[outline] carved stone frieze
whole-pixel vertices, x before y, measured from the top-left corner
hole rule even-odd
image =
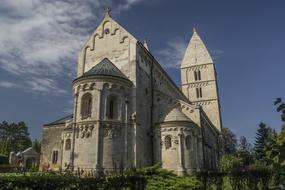
[[[103,125],[103,134],[104,138],[108,138],[111,139],[115,138],[120,135],[122,127],[121,126],[113,125]]]
[[[92,132],[94,128],[94,125],[92,124],[83,124],[76,127],[76,137],[79,138],[87,138],[92,137]]]

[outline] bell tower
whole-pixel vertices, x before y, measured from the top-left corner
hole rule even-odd
[[[205,45],[195,29],[193,29],[193,35],[189,43],[184,56],[181,66],[181,74],[182,90],[186,97],[194,104],[202,106],[203,109],[209,118],[218,130],[221,130],[222,124],[221,120],[220,107],[218,88],[217,80],[216,75],[215,66],[211,57]]]

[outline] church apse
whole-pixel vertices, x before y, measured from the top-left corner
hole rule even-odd
[[[42,166],[47,165],[53,170],[57,170],[69,168],[75,173],[82,172],[86,175],[130,168],[151,166],[156,163],[162,163],[163,168],[174,171],[177,175],[194,174],[201,170],[213,169],[217,166],[218,154],[220,147],[218,143],[220,115],[219,108],[211,105],[218,105],[218,96],[214,68],[208,53],[196,35],[195,40],[200,48],[193,49],[193,43],[189,46],[192,51],[186,51],[186,57],[181,67],[182,81],[182,89],[180,89],[154,57],[150,51],[148,44],[142,44],[114,20],[108,10],[100,23],[80,52],[78,58],[77,77],[72,83],[74,106],[73,114],[44,126],[43,135],[43,154],[41,162]],[[202,64],[193,65],[196,61]]]

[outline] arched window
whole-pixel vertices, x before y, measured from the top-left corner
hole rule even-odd
[[[92,106],[92,95],[89,93],[87,93],[83,95],[81,101],[81,113],[82,119],[85,119],[91,116]]]
[[[191,141],[191,137],[189,134],[187,137],[186,135],[185,141],[186,149],[192,149],[192,147],[191,147],[192,145]]]
[[[200,86],[199,90],[200,98],[202,98],[202,88]]]
[[[196,97],[199,98],[199,90],[200,89],[196,88]]]
[[[56,150],[55,149],[52,153],[52,164],[57,164],[58,158],[58,151]]]
[[[69,139],[68,138],[65,142],[65,150],[70,150],[71,148],[71,140]]]
[[[202,88],[200,87],[198,88],[196,88],[196,94],[197,98],[202,98]]]
[[[198,80],[201,80],[201,73],[199,69],[198,72]]]
[[[169,135],[168,134],[165,138],[165,148],[168,149],[172,147],[171,136]]]
[[[197,77],[197,71],[194,71],[194,76],[196,82],[198,78]]]
[[[118,98],[116,96],[112,95],[110,95],[107,100],[107,110],[106,114],[108,119],[118,119],[118,115],[119,107],[118,109],[119,103]]]

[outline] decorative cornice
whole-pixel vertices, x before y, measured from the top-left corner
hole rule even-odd
[[[205,99],[192,101],[192,103],[197,104],[195,103],[204,102],[210,101],[209,102],[213,101],[217,101],[219,99],[216,98],[214,99]]]
[[[214,63],[203,63],[205,64],[200,64],[188,66],[180,67],[180,69],[187,69],[201,66],[210,65],[214,65]]]
[[[217,80],[202,80],[204,81],[199,81],[191,82],[183,84],[181,85],[184,86],[185,86],[193,84],[197,84],[210,82],[214,82]]]

